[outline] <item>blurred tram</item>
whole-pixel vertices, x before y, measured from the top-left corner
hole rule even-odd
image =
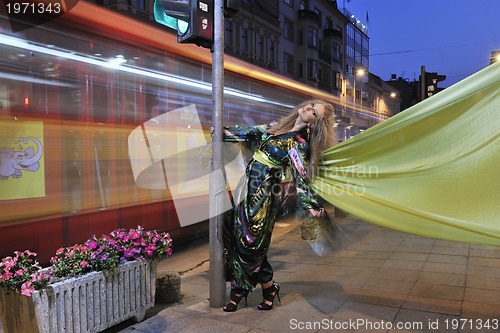
[[[94,234],[99,235],[117,228],[131,228],[141,224],[144,228],[170,232],[175,242],[205,235],[208,229],[207,221],[181,227],[168,189],[144,189],[136,185],[129,158],[128,141],[129,134],[149,120],[169,111],[194,104],[208,140],[212,114],[211,73],[211,52],[192,45],[178,45],[173,34],[85,2],[81,1],[70,12],[46,24],[12,34],[6,13],[0,12],[0,257],[10,255],[17,250],[31,249],[39,253],[39,260],[46,263],[59,247],[83,242]],[[347,107],[376,122],[382,121],[375,116],[341,103],[336,97],[228,56],[225,60],[225,79],[224,124],[255,124],[268,122],[288,113],[291,107],[307,98],[318,97],[332,102],[338,111]],[[198,195],[194,193],[184,203],[196,209]],[[178,137],[176,144],[189,138]]]

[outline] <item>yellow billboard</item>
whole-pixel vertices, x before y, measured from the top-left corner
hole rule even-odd
[[[45,182],[43,122],[39,121],[6,121],[2,120],[0,123],[0,200],[9,200],[41,197],[45,197]]]

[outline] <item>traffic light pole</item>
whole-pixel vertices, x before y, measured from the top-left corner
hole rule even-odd
[[[212,171],[210,174],[210,216],[214,216],[210,219],[209,232],[209,245],[210,249],[209,256],[210,264],[209,299],[210,307],[221,307],[225,304],[226,292],[226,286],[224,273],[223,252],[223,215],[225,207],[226,193],[226,184],[225,175],[220,171],[224,169],[223,160],[223,101],[224,79],[224,0],[214,0],[214,34],[212,60],[212,84],[213,104],[214,108],[213,115],[213,124],[214,130],[212,138]]]

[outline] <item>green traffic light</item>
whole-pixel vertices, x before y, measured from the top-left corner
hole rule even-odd
[[[189,27],[189,23],[181,20],[177,19],[177,30],[179,34],[183,35],[187,32]]]
[[[156,0],[154,3],[154,15],[155,21],[161,24],[178,31],[179,34],[183,35],[187,32],[189,27],[189,23],[185,21],[175,18],[166,14],[163,6],[160,0]]]

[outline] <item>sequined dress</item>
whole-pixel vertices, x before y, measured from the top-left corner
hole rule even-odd
[[[273,271],[267,260],[267,253],[270,243],[273,229],[281,204],[281,184],[287,169],[290,169],[297,192],[298,200],[305,210],[312,208],[317,209],[322,207],[315,197],[311,192],[306,173],[306,164],[309,154],[309,136],[307,130],[290,132],[279,135],[270,135],[266,133],[267,125],[249,127],[225,128],[224,139],[228,142],[243,142],[256,141],[258,148],[248,164],[244,175],[233,198],[234,209],[226,214],[224,225],[224,260],[226,280],[231,282],[232,286],[252,291],[258,283],[263,283],[273,280]]]

